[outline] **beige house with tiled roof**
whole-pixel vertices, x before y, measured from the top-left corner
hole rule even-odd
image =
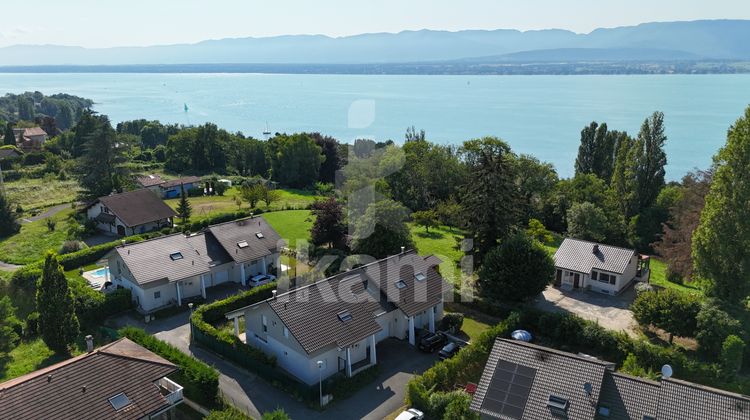
[[[173,226],[173,219],[176,214],[163,200],[146,189],[142,189],[101,197],[90,203],[85,209],[88,219],[95,221],[98,229],[106,233],[122,236],[129,236],[161,229],[161,228]]]
[[[377,363],[377,343],[389,337],[405,340],[415,346],[417,329],[434,331],[443,314],[443,294],[453,290],[438,273],[438,258],[418,256],[415,251],[408,251],[278,295],[265,301],[228,313],[227,318],[235,321],[235,333],[239,334],[239,318],[244,317],[246,343],[276,357],[279,366],[303,383],[312,384],[340,372],[350,376]]]

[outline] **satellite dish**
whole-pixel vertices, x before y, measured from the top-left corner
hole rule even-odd
[[[592,394],[593,388],[592,384],[587,382],[588,383],[585,383],[583,387],[586,394],[590,396]]]
[[[663,379],[664,378],[670,378],[673,374],[673,370],[671,366],[667,364],[666,364],[662,367],[661,371]]]

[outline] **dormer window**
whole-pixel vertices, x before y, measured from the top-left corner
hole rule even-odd
[[[425,281],[427,277],[426,276],[425,274],[420,272],[420,273],[415,274],[415,279],[417,282],[421,282]]]
[[[337,314],[339,319],[343,322],[351,321],[353,318],[351,314],[348,310],[344,310],[346,311],[342,311]]]
[[[170,254],[170,258],[173,262],[174,261],[180,260],[184,258],[181,252],[177,251]]]
[[[237,246],[241,249],[248,247],[249,245],[247,241],[241,241],[237,243]]]
[[[258,232],[255,234],[258,239],[263,239],[264,237],[263,233],[262,232]]]
[[[395,287],[396,285],[397,289],[402,289],[407,287],[406,283],[402,280],[397,280],[399,281],[395,282]]]

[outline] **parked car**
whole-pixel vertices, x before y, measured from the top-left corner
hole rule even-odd
[[[460,346],[454,342],[450,342],[444,346],[440,351],[438,355],[441,360],[445,360],[446,359],[454,356],[460,350]]]
[[[398,415],[395,420],[423,420],[424,416],[423,412],[413,408],[409,408]]]
[[[439,332],[437,333],[428,333],[423,336],[419,342],[418,347],[421,351],[432,353],[437,349],[442,347],[446,340],[445,335]]]
[[[276,276],[268,274],[260,274],[250,278],[248,285],[252,288],[253,287],[257,287],[271,282],[276,280]]]

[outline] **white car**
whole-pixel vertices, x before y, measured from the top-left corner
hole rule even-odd
[[[256,287],[272,282],[276,280],[276,276],[269,274],[260,274],[250,278],[248,285],[252,288],[252,287]]]
[[[418,410],[413,408],[409,408],[398,415],[395,420],[424,420],[424,413]]]

